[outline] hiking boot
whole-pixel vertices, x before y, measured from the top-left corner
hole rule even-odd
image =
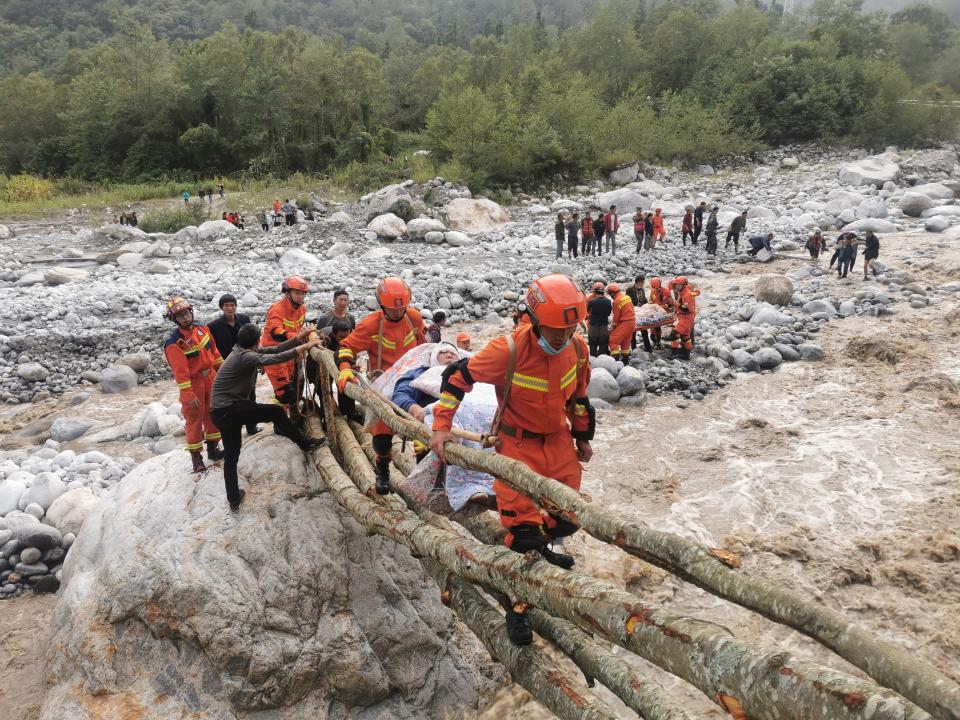
[[[239,501],[229,504],[230,512],[235,514],[238,513],[244,500],[245,496],[245,491],[241,489],[239,492],[240,496]]]
[[[193,473],[200,473],[205,471],[206,467],[203,460],[202,453],[199,451],[191,451],[190,453],[193,465]]]
[[[207,450],[207,457],[212,462],[216,462],[222,460],[224,456],[224,454],[220,447],[218,442],[206,442]]]
[[[506,628],[508,636],[512,644],[516,646],[525,646],[531,644],[533,636],[526,614],[519,614],[514,612],[511,606],[506,609]]]
[[[390,467],[391,457],[378,457],[376,460],[376,493],[380,495],[386,495],[390,493],[389,479],[390,473]]]
[[[539,551],[542,557],[549,562],[549,563],[566,570],[573,568],[575,561],[574,557],[567,554],[554,552],[545,546],[544,548]]]

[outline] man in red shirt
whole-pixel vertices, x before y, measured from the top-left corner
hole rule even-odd
[[[605,246],[608,253],[616,255],[616,236],[620,226],[616,205],[611,205],[608,212],[604,215],[604,221],[606,241]]]

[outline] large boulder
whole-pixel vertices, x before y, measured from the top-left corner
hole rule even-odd
[[[764,274],[757,278],[754,288],[754,293],[757,300],[775,305],[785,306],[790,304],[794,291],[793,282],[785,276],[774,274]]]
[[[645,393],[646,381],[646,375],[640,370],[631,366],[627,365],[620,370],[616,377],[616,381],[620,391],[620,396],[636,396]]]
[[[503,678],[480,645],[444,608],[437,587],[406,549],[367,532],[337,504],[303,454],[282,437],[268,437],[244,447],[238,470],[247,495],[240,514],[228,514],[220,472],[192,477],[186,453],[178,451],[146,461],[114,487],[111,499],[89,513],[63,567],[63,585],[50,625],[54,630],[47,649],[47,691],[41,717],[92,720],[115,714],[111,708],[136,708],[136,717],[148,720],[203,715],[216,718],[262,716],[282,720],[328,717],[331,706],[345,717],[444,718],[451,708],[478,709],[482,690]]]
[[[406,224],[403,219],[391,213],[385,213],[374,218],[368,224],[367,229],[375,233],[378,238],[387,239],[395,239],[406,235]]]
[[[48,370],[37,362],[20,363],[17,367],[17,374],[20,378],[29,382],[41,382],[46,379],[49,373]]]
[[[942,232],[950,226],[950,220],[942,216],[934,216],[926,219],[924,226],[925,230],[929,232]]]
[[[878,233],[892,233],[897,232],[897,228],[895,224],[888,220],[880,218],[865,218],[845,224],[842,229],[843,231],[864,232],[868,230]]]
[[[911,188],[911,192],[919,193],[925,195],[933,200],[951,200],[956,196],[952,189],[941,183],[934,183],[917,185]]]
[[[293,270],[298,270],[302,269],[307,270],[318,267],[324,262],[315,255],[299,248],[289,248],[283,252],[279,259],[279,263],[282,268]]]
[[[79,534],[86,517],[100,506],[104,501],[87,488],[79,487],[65,492],[55,499],[47,511],[45,521],[64,534],[68,533]]]
[[[873,196],[864,199],[855,210],[856,217],[859,219],[868,218],[885,218],[888,214],[888,210],[883,199],[877,196]]]
[[[922,193],[910,191],[905,193],[900,200],[900,208],[904,214],[913,217],[920,217],[922,212],[932,207],[933,203],[930,197]]]
[[[609,180],[612,185],[624,185],[631,182],[636,181],[640,173],[640,167],[638,163],[633,164],[618,168],[609,173]]]
[[[614,403],[618,401],[621,394],[619,386],[614,376],[606,369],[599,367],[595,367],[591,373],[591,377],[587,392],[588,397],[592,399],[600,399],[610,403]]]
[[[839,170],[838,177],[841,184],[858,186],[875,185],[879,188],[886,182],[890,181],[895,182],[900,174],[900,168],[892,156],[885,153],[880,155],[870,157],[846,165]]]
[[[68,442],[76,439],[85,434],[88,430],[94,426],[94,421],[84,418],[61,417],[53,420],[50,429],[50,438],[55,441],[60,442]]]
[[[900,163],[903,172],[917,174],[924,177],[936,174],[950,174],[959,161],[957,151],[952,148],[944,148],[919,151]]]
[[[124,365],[111,365],[104,369],[100,374],[100,387],[103,392],[109,394],[113,394],[125,392],[136,387],[138,383],[137,373],[131,367]]]
[[[392,184],[361,197],[360,202],[365,218],[368,222],[377,216],[389,213],[395,213],[402,208],[412,208],[412,198],[403,186],[396,184]],[[336,213],[330,219],[336,219]]]
[[[239,232],[238,228],[230,222],[222,220],[213,220],[202,223],[197,229],[197,238],[201,241],[207,241],[222,236],[235,234]]]
[[[441,221],[431,218],[416,218],[406,223],[406,234],[410,240],[423,240],[428,232],[445,232],[445,226]]]
[[[651,180],[642,180],[644,181],[633,182],[628,184],[628,188],[633,190],[642,195],[657,198],[661,197],[665,192],[664,187],[655,181]]]
[[[611,205],[615,205],[619,216],[633,214],[638,206],[646,210],[651,207],[651,200],[628,188],[622,188],[604,193],[598,196],[598,204],[605,213]]]
[[[453,200],[446,206],[446,210],[449,228],[469,233],[481,233],[500,229],[510,222],[510,218],[502,207],[493,201],[486,199],[476,199],[458,198]]]
[[[66,492],[66,486],[64,482],[51,472],[43,472],[38,474],[26,492],[23,502],[26,506],[34,502],[46,511],[52,504],[56,500]]]

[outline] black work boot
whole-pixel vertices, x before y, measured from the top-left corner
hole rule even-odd
[[[229,503],[230,512],[235,514],[238,513],[244,500],[245,496],[245,491],[241,489],[239,492],[239,500],[235,503]]]
[[[513,607],[506,607],[506,628],[509,639],[515,646],[525,646],[531,644],[533,637],[532,631],[527,618],[526,613],[518,613],[514,611]]]
[[[575,561],[574,557],[567,554],[554,552],[545,545],[539,552],[545,560],[554,565],[567,570],[573,568]]]
[[[196,473],[204,472],[206,469],[203,459],[201,451],[190,451],[191,458],[193,463],[193,472]]]
[[[390,456],[376,457],[376,492],[380,495],[386,495],[390,493],[389,479],[390,473],[390,466],[391,460]]]
[[[206,443],[207,449],[207,457],[212,462],[216,462],[223,459],[224,455],[223,451],[221,450],[217,441],[209,441]]]

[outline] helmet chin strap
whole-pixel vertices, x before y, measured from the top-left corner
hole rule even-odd
[[[285,294],[286,294],[288,300],[296,309],[304,304],[302,302],[298,302],[293,299],[291,291],[287,290]]]
[[[394,322],[398,322],[403,319],[407,313],[407,308],[405,307],[402,313],[398,318],[394,319],[390,317],[387,313],[388,308],[382,305],[379,305],[383,313],[383,317],[388,321]]]

